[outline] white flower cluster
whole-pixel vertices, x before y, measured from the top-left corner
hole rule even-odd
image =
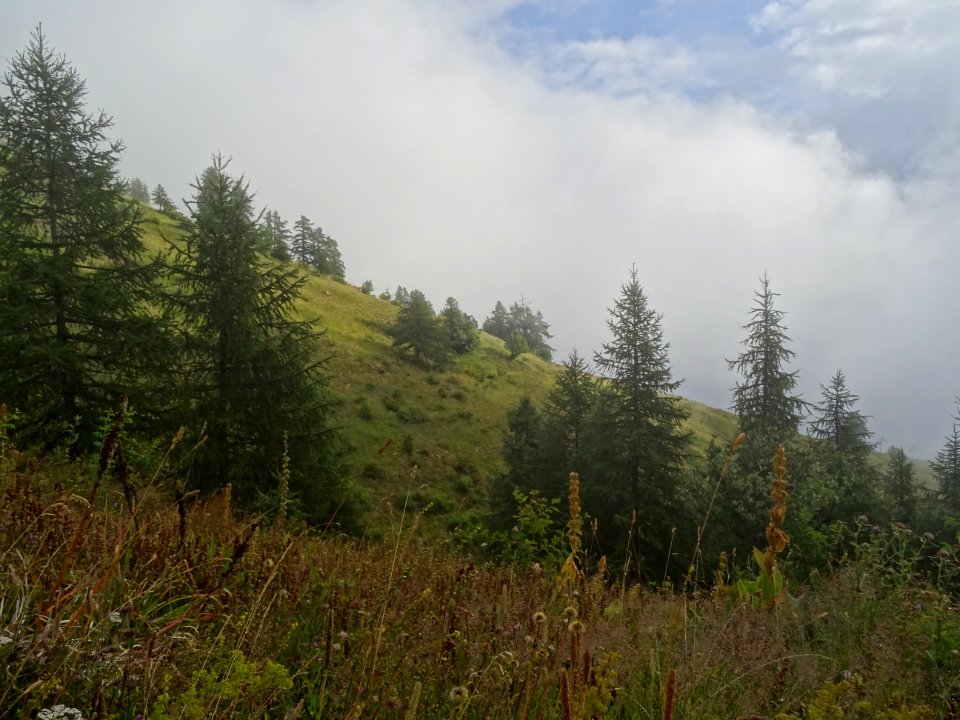
[[[83,720],[82,714],[78,709],[66,706],[61,703],[50,708],[40,710],[37,716],[37,720]]]

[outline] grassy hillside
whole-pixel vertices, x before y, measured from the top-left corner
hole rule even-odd
[[[375,525],[379,526],[407,500],[409,509],[428,510],[426,515],[443,524],[468,509],[481,507],[488,481],[503,469],[500,453],[507,412],[526,394],[539,403],[544,400],[560,367],[526,353],[511,361],[501,340],[482,332],[480,350],[456,359],[444,370],[426,371],[395,350],[387,333],[399,310],[395,304],[361,292],[358,288],[312,271],[305,271],[306,279],[300,309],[303,317],[314,321],[324,331],[328,373],[340,403],[337,418],[350,445],[350,463],[355,480],[368,492]],[[736,434],[736,418],[728,412],[684,399],[694,455],[701,455],[714,436],[729,442]],[[165,247],[162,237],[175,239],[180,231],[171,219],[145,207],[144,238],[150,250]],[[935,487],[928,461],[914,460],[917,477],[924,486]],[[885,454],[876,453],[877,465],[886,463]]]

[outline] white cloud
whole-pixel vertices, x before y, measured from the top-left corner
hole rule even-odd
[[[568,47],[562,59],[595,82],[570,84],[543,74],[544,65],[517,60],[499,46],[498,14],[482,11],[483,4],[376,0],[274,4],[269,12],[251,0],[145,4],[135,9],[116,0],[85,4],[15,1],[0,24],[0,47],[22,47],[36,19],[89,81],[91,101],[113,113],[128,145],[126,171],[186,193],[186,184],[218,149],[234,157],[234,169],[245,172],[260,198],[291,219],[306,213],[340,241],[351,280],[422,288],[437,303],[454,294],[468,311],[482,318],[498,299],[510,302],[525,294],[553,325],[557,347],[590,353],[605,340],[605,316],[632,262],[663,321],[677,375],[686,377],[685,394],[723,406],[733,383],[723,359],[735,356],[757,277],[767,269],[786,311],[808,397],[841,366],[881,433],[924,453],[937,445],[960,381],[952,361],[960,343],[942,328],[959,310],[946,267],[959,259],[952,245],[957,227],[943,181],[932,174],[907,186],[880,172],[868,172],[832,131],[799,134],[786,123],[732,99],[697,104],[667,91],[701,62],[682,46],[639,39],[621,44],[600,39]],[[764,22],[772,29],[775,10],[766,10]],[[792,2],[783,13],[803,10]]]

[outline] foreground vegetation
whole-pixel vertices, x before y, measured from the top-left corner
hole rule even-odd
[[[571,481],[566,562],[547,565],[484,565],[422,536],[418,514],[398,510],[387,544],[308,534],[279,517],[270,522],[233,510],[229,487],[206,499],[176,491],[162,466],[148,477],[128,476],[119,424],[106,437],[100,457],[81,461],[20,455],[4,437],[0,451],[0,664],[0,714],[4,717],[162,718],[269,717],[436,718],[834,718],[950,718],[960,694],[960,615],[950,598],[960,570],[956,544],[938,547],[902,528],[852,527],[845,529],[846,553],[825,575],[804,586],[781,582],[780,568],[738,576],[725,565],[711,581],[691,579],[683,593],[620,582],[621,571],[586,553],[590,530],[584,527],[577,483]]]

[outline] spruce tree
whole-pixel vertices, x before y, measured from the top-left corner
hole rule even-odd
[[[845,375],[838,369],[828,386],[820,385],[823,396],[821,402],[813,407],[814,416],[810,426],[810,432],[813,437],[831,442],[840,452],[852,457],[864,459],[874,447],[870,440],[872,434],[867,425],[867,418],[854,408],[860,399],[847,388]]]
[[[562,364],[563,369],[557,376],[555,383],[548,396],[545,412],[551,426],[557,429],[557,435],[564,452],[565,462],[570,465],[568,471],[583,471],[579,466],[581,449],[583,442],[586,422],[595,402],[596,392],[595,381],[585,360],[574,350]]]
[[[632,267],[629,279],[621,288],[621,293],[610,310],[608,325],[612,338],[594,357],[594,363],[609,390],[604,396],[608,401],[603,408],[605,431],[609,439],[607,468],[604,474],[594,478],[595,483],[602,480],[604,493],[617,513],[617,527],[607,529],[625,532],[630,510],[636,510],[642,537],[648,548],[663,548],[669,540],[675,500],[689,443],[689,435],[680,428],[688,415],[674,394],[682,382],[673,380],[668,357],[669,344],[664,341],[661,325],[662,316],[652,310],[638,280],[636,269]]]
[[[113,406],[119,393],[128,393],[135,408],[144,411],[140,393],[151,371],[146,362],[158,355],[154,344],[162,335],[147,308],[157,265],[146,262],[139,227],[138,205],[121,196],[125,189],[116,170],[122,143],[107,139],[113,121],[104,113],[88,114],[85,109],[86,84],[63,56],[55,53],[38,27],[26,49],[13,57],[1,81],[5,91],[0,100],[0,368],[0,399],[24,412],[23,435],[49,446],[72,434],[77,434],[81,444],[89,443],[99,416]]]
[[[742,327],[747,331],[743,350],[736,360],[728,361],[728,367],[743,377],[733,390],[733,410],[739,418],[740,428],[747,436],[746,444],[741,452],[741,459],[751,472],[768,467],[775,447],[796,436],[806,404],[794,391],[797,381],[797,372],[785,369],[795,354],[786,346],[790,339],[783,324],[784,313],[774,307],[774,300],[778,295],[771,290],[768,277],[764,273],[759,291],[755,292],[755,306],[749,311],[750,321]]]
[[[228,173],[228,162],[218,155],[196,181],[182,248],[176,251],[172,271],[174,283],[169,308],[184,333],[182,357],[184,412],[193,418],[195,426],[206,426],[208,439],[194,466],[194,481],[203,489],[230,482],[240,497],[249,500],[275,489],[275,479],[282,466],[286,447],[291,474],[290,485],[311,521],[327,521],[337,509],[342,489],[337,465],[339,442],[330,422],[332,412],[317,334],[312,325],[295,319],[295,304],[304,281],[292,267],[264,262],[258,251],[256,221],[247,182]]]
[[[312,234],[310,248],[310,263],[317,271],[331,276],[342,281],[345,276],[345,268],[337,242],[331,237],[324,233],[321,227],[316,227]]]
[[[939,487],[939,492],[944,502],[947,513],[953,516],[960,514],[960,399],[957,400],[958,410],[953,417],[952,428],[931,466]]]

